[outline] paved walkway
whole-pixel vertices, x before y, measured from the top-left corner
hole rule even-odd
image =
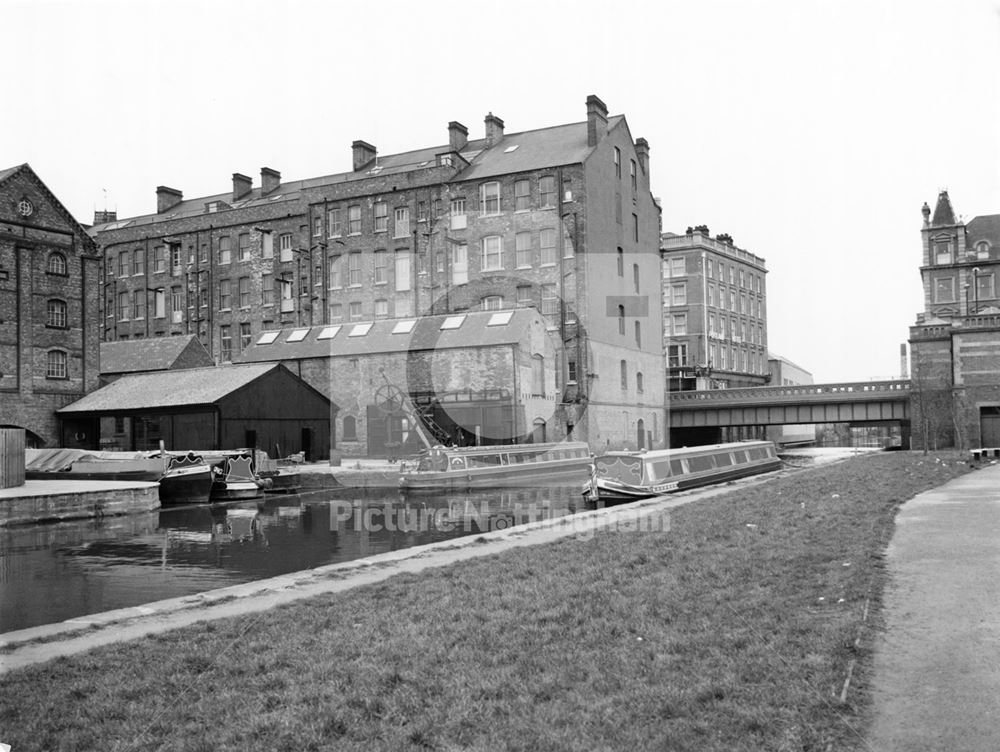
[[[896,519],[896,531],[888,549],[888,579],[884,606],[885,631],[877,641],[874,669],[874,721],[867,744],[877,752],[969,751],[1000,750],[1000,464],[994,464],[922,494],[903,505]]]

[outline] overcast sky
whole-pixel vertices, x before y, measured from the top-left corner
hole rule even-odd
[[[598,94],[614,114],[625,114],[633,136],[650,141],[652,190],[664,204],[663,229],[682,233],[690,225],[704,224],[767,260],[769,348],[813,372],[817,381],[897,377],[898,350],[923,303],[919,276],[921,205],[947,187],[957,212],[966,217],[1000,213],[1000,0],[843,1],[767,0],[512,2],[245,2],[1,0],[3,107],[0,123],[0,169],[27,161],[73,214],[85,224],[104,203],[123,217],[155,211],[155,186],[168,184],[191,198],[230,190],[233,171],[259,178],[259,167],[270,166],[289,181],[350,170],[350,142],[362,138],[387,154],[446,142],[447,121],[460,120],[479,138],[487,111],[504,119],[508,133],[584,120],[586,95]]]

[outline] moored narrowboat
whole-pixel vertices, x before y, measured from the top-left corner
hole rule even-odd
[[[727,481],[776,470],[782,467],[774,443],[766,441],[749,441],[697,447],[639,452],[610,452],[596,458],[591,467],[591,478],[583,485],[583,496],[590,502],[619,502],[630,501]]]
[[[418,460],[416,469],[403,473],[400,479],[400,489],[407,491],[433,491],[526,486],[537,485],[538,481],[584,478],[591,459],[588,446],[584,441],[534,444],[467,447],[450,447],[436,446],[422,453]]]

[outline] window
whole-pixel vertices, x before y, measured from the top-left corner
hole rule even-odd
[[[555,179],[552,175],[539,178],[539,202],[540,208],[551,208],[556,206]]]
[[[127,321],[129,316],[129,293],[125,291],[118,294],[118,321]]]
[[[395,272],[394,277],[396,291],[409,291],[411,288],[411,258],[409,250],[397,250],[395,254]]]
[[[672,278],[677,277],[686,276],[686,260],[683,256],[679,258],[672,258],[667,261],[667,265],[668,277]],[[709,260],[709,269],[711,269],[711,263]],[[710,273],[708,277],[712,277]]]
[[[745,293],[740,293],[739,308],[739,312],[742,314],[746,313],[746,307],[747,299]]]
[[[61,252],[52,252],[47,259],[46,272],[52,274],[63,275],[67,275],[67,267],[66,258]]]
[[[376,250],[374,254],[374,284],[383,284],[387,283],[387,252],[384,250]]]
[[[436,251],[435,253],[434,266],[436,273],[443,273],[445,270],[445,256],[443,251]]]
[[[343,210],[339,207],[334,207],[327,211],[328,237],[341,237],[343,229]]]
[[[222,265],[231,263],[231,250],[230,245],[231,239],[227,236],[219,238],[219,264]]]
[[[492,295],[481,298],[481,309],[485,311],[500,310],[503,308],[503,296]]]
[[[362,317],[362,304],[358,301],[353,301],[349,303],[349,319],[352,321],[360,320]]]
[[[516,265],[519,268],[530,268],[532,265],[531,240],[531,232],[520,232],[515,234],[515,243]]]
[[[570,177],[563,175],[562,182],[563,202],[571,202],[573,198],[572,182]]]
[[[714,262],[710,259],[706,259],[707,275],[709,279],[714,279],[714,270],[715,266]]]
[[[133,253],[133,274],[140,276],[145,274],[145,248],[136,248]]]
[[[154,265],[153,273],[161,273],[166,271],[166,263],[165,248],[162,246],[155,246],[153,255]]]
[[[123,277],[128,276],[130,268],[129,263],[129,255],[128,251],[120,251],[118,258],[118,276]]]
[[[482,184],[480,190],[480,213],[483,215],[498,215],[500,212],[500,183],[495,181]]]
[[[348,207],[348,234],[352,235],[361,234],[361,209],[360,205],[353,205]]]
[[[525,211],[530,209],[530,183],[527,179],[514,181],[515,211]]]
[[[274,252],[273,233],[269,231],[261,234],[261,252],[262,258],[268,259],[273,258]]]
[[[679,344],[672,344],[668,346],[668,367],[681,367],[687,365],[687,343],[681,343]]]
[[[240,308],[249,308],[251,304],[250,294],[251,294],[250,277],[239,277],[238,284],[239,304]]]
[[[550,323],[558,323],[559,301],[556,284],[552,283],[548,283],[541,286],[541,313],[548,319]]]
[[[220,328],[220,360],[223,362],[230,362],[232,358],[232,338],[230,325],[222,325]]]
[[[553,228],[545,228],[540,231],[540,239],[541,265],[551,264],[555,264],[557,260],[556,245],[556,230]]]
[[[240,351],[243,351],[250,347],[252,339],[251,330],[251,324],[248,322],[243,322],[239,324],[239,332],[240,340],[239,345]]]
[[[625,335],[625,309],[623,305],[618,305],[618,330],[620,335]]]
[[[994,284],[994,275],[991,273],[981,273],[975,276],[976,282],[976,301],[980,301],[991,299],[995,297]]]
[[[362,282],[361,271],[361,252],[353,252],[348,255],[348,285],[353,287],[360,286]]]
[[[46,378],[53,379],[64,379],[68,378],[67,367],[67,353],[60,350],[51,350],[47,352],[46,365]]]
[[[425,222],[428,217],[428,209],[426,201],[419,201],[417,205],[417,222]]]
[[[637,214],[632,213],[633,234],[633,238],[635,242],[639,242],[639,223]]]
[[[65,301],[55,299],[47,300],[47,326],[58,328],[67,328],[67,305]]]
[[[133,303],[133,319],[140,320],[145,319],[146,301],[146,290],[137,290],[134,292]]]
[[[674,306],[682,306],[687,304],[686,293],[686,283],[682,282],[680,283],[672,283],[667,288],[668,297],[667,300],[667,305]]]
[[[639,264],[633,264],[633,277],[634,291],[639,294],[640,288],[640,283]]]
[[[240,233],[238,240],[239,245],[238,252],[238,259],[241,261],[249,260],[251,256],[251,237],[249,233]]]
[[[619,277],[624,277],[624,259],[623,250],[620,246],[617,249],[617,273]]]
[[[339,255],[335,255],[329,259],[329,289],[339,289],[342,285],[342,262],[343,256]]]
[[[631,187],[633,191],[637,191],[637,166],[636,161],[630,159],[630,171]]]
[[[331,303],[329,307],[329,317],[331,322],[343,321],[343,307],[341,303]]]
[[[532,292],[532,287],[529,285],[520,285],[516,287],[516,303],[517,307],[532,307],[534,304]]]
[[[378,299],[374,301],[374,319],[383,319],[388,318],[388,301],[385,299]]]
[[[465,229],[467,225],[466,210],[464,197],[451,200],[450,207],[450,225],[451,229]]]
[[[383,232],[387,231],[387,223],[388,209],[387,204],[383,201],[376,201],[373,206],[374,230],[376,232]]]
[[[620,179],[621,177],[621,152],[618,147],[614,147],[613,152],[613,158],[616,177]]]
[[[628,387],[628,378],[627,363],[624,359],[620,361],[620,376],[621,388],[626,391]]]
[[[984,240],[976,243],[975,248],[976,256],[977,260],[987,260],[990,256],[990,246],[989,242]]]
[[[502,269],[502,239],[498,236],[487,236],[482,239],[482,269],[485,271],[498,270]]]
[[[636,388],[638,393],[642,394],[644,391],[644,381],[642,372],[637,372],[636,377]]]
[[[410,230],[409,207],[400,207],[395,209],[394,214],[394,238],[400,238],[408,237]]]
[[[293,260],[293,250],[292,241],[293,237],[291,233],[284,233],[278,236],[279,248],[279,262],[289,262]]]
[[[570,382],[577,382],[577,362],[571,358],[567,363],[567,380]]]
[[[219,283],[219,306],[220,310],[226,310],[230,309],[232,304],[231,297],[231,279],[222,279]]]
[[[356,419],[351,416],[345,416],[343,420],[342,429],[342,434],[341,439],[344,441],[357,441],[356,426]]]
[[[452,258],[451,262],[452,278],[452,284],[465,284],[468,280],[468,248],[466,243],[452,246]]]
[[[165,318],[166,312],[166,293],[164,289],[158,289],[154,291],[154,318]]]
[[[183,321],[184,299],[183,291],[181,287],[177,286],[171,288],[171,302],[172,322],[177,323]]]
[[[708,334],[713,337],[717,336],[716,325],[716,318],[714,313],[708,313]],[[668,330],[667,334],[671,334],[673,330]]]
[[[168,244],[170,256],[171,268],[171,276],[179,276],[182,270],[182,249],[180,243],[173,243]]]
[[[267,306],[272,306],[274,303],[274,279],[273,274],[269,273],[262,274],[261,282],[262,280],[262,305]]]
[[[322,214],[318,214],[313,217],[313,233],[312,233],[314,237],[322,237]]]
[[[671,315],[671,322],[672,334],[675,336],[682,336],[687,334],[687,314],[685,313]],[[712,316],[710,329],[714,327],[714,316]]]
[[[739,285],[741,288],[745,287],[745,273],[743,269],[739,269]]]
[[[544,359],[542,355],[538,354],[532,355],[532,396],[537,397],[545,397],[545,374]]]
[[[950,242],[939,242],[935,244],[936,264],[948,264],[952,263],[951,247]]]
[[[617,224],[621,225],[623,221],[622,216],[622,200],[620,192],[616,192],[615,197],[615,219]]]
[[[736,305],[737,307],[736,296],[736,292],[731,290],[729,294],[729,310],[733,312],[737,311]]]
[[[634,322],[634,331],[636,346],[641,348],[641,324],[638,320]]]

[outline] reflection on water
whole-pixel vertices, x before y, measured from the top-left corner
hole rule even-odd
[[[442,540],[573,513],[581,502],[579,485],[446,495],[407,497],[394,492],[355,500],[326,491],[219,506],[193,506],[122,517],[0,529],[0,633],[183,595]]]

